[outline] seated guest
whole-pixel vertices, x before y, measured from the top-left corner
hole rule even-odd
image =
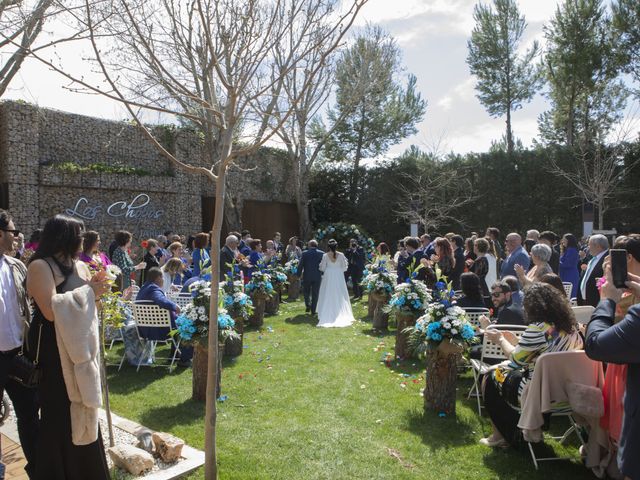
[[[146,251],[143,260],[146,265],[141,275],[141,283],[145,283],[148,272],[150,269],[155,267],[158,268],[163,264],[164,264],[164,257],[161,257],[163,261],[159,260],[157,255],[159,250],[158,242],[154,239],[149,239],[146,243]]]
[[[482,294],[480,279],[475,273],[468,272],[462,274],[460,280],[462,295],[457,301],[457,305],[463,308],[486,308],[486,302]]]
[[[621,376],[625,384],[623,397],[617,395],[612,398],[606,398],[604,424],[609,427],[611,437],[618,440],[618,467],[627,480],[640,478],[640,423],[637,418],[640,405],[640,304],[626,306],[625,312],[616,313],[622,304],[624,310],[624,291],[614,287],[610,264],[606,261],[604,270],[606,281],[601,290],[601,300],[592,316],[587,328],[585,349],[588,356],[595,360],[609,363],[604,387],[605,395],[613,390],[607,386],[610,374]],[[640,296],[640,276],[629,272],[626,284],[636,301]],[[640,262],[640,237],[636,237],[635,254],[631,254],[632,262]],[[623,412],[618,411],[619,403],[623,404]]]
[[[494,447],[519,444],[521,434],[517,426],[520,416],[521,394],[524,386],[533,377],[536,361],[543,353],[579,350],[585,346],[576,324],[575,317],[565,296],[549,285],[541,283],[535,283],[526,288],[524,300],[524,308],[529,325],[519,340],[512,333],[489,328],[484,333],[494,342],[500,344],[510,361],[507,366],[502,364],[484,380],[484,393],[485,407],[491,419],[493,431],[489,437],[480,440],[481,444]]]
[[[494,307],[493,317],[494,319],[493,323],[499,325],[524,325],[524,313],[522,307],[514,304],[512,300],[512,291],[510,285],[505,281],[496,281],[492,287],[491,299]],[[483,328],[487,328],[489,324],[487,317],[481,317],[480,321]]]
[[[85,231],[83,238],[83,251],[79,258],[82,261],[88,265],[92,271],[104,270],[106,266],[111,265],[111,262],[107,256],[107,255],[100,251],[101,242],[98,232],[94,231]]]
[[[170,258],[167,262],[161,269],[163,273],[163,285],[162,290],[167,294],[176,291],[180,291],[183,283],[182,274],[184,269],[184,265],[180,259],[176,258]]]
[[[209,234],[204,232],[196,234],[194,241],[194,249],[192,255],[192,272],[193,276],[200,276],[202,268],[205,268],[210,259],[209,253],[207,249],[209,242]]]
[[[562,293],[566,296],[566,292],[565,292],[563,283],[559,276],[553,273],[548,273],[541,277],[540,282],[548,284],[552,286]]]
[[[247,272],[248,280],[250,280],[253,272],[259,270],[258,266],[264,262],[264,255],[262,252],[262,244],[260,239],[252,239],[249,241],[249,245],[251,252],[248,258],[250,265]]]
[[[552,252],[550,247],[544,244],[534,244],[531,249],[531,259],[533,266],[528,272],[520,265],[515,264],[514,268],[519,282],[522,288],[523,288],[534,282],[540,281],[541,277],[548,273],[552,273],[552,269],[548,263],[551,257]]]
[[[520,284],[515,276],[506,276],[502,281],[508,284],[511,289],[511,300],[513,304],[521,308],[523,303],[523,299],[524,295],[522,290],[520,288]]]
[[[135,302],[144,301],[150,302],[162,308],[170,311],[171,319],[171,330],[176,328],[175,321],[180,312],[180,307],[168,298],[163,290],[164,280],[164,275],[162,269],[155,267],[149,270],[147,274],[147,282],[141,287]],[[167,340],[170,331],[170,328],[165,329],[145,327],[141,327],[139,330],[142,337],[149,340]],[[193,353],[193,349],[189,347],[182,347],[179,365],[184,366],[190,362]],[[172,355],[174,349],[172,345]]]

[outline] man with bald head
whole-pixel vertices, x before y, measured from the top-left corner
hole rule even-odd
[[[515,269],[516,264],[521,265],[526,272],[529,268],[530,262],[530,258],[526,251],[522,246],[522,237],[517,233],[511,233],[507,235],[505,242],[506,250],[509,252],[507,257],[502,264],[500,275],[501,278],[511,275],[516,276]]]

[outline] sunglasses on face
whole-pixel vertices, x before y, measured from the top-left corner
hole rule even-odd
[[[15,230],[1,228],[0,231],[5,231],[3,232],[11,233],[14,237],[18,237],[21,232],[18,230],[13,229]]]
[[[491,295],[494,298],[498,298],[506,293],[501,291],[499,292],[492,292]]]

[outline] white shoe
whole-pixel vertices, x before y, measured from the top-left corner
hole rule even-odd
[[[479,444],[487,446],[490,447],[504,447],[508,446],[508,444],[505,439],[501,438],[495,440],[490,437],[486,437],[479,440]]]

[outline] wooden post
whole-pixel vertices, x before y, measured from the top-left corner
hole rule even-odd
[[[424,408],[425,412],[443,413],[449,415],[455,415],[456,407],[456,387],[457,365],[461,349],[450,345],[448,348],[439,348],[428,352],[426,362],[426,383],[424,393]]]
[[[276,293],[265,301],[265,307],[264,312],[270,315],[276,315],[279,311],[279,294],[276,290]]]
[[[255,327],[259,327],[263,325],[264,321],[266,299],[263,294],[254,294],[252,298],[254,309],[253,313],[249,319],[249,324]]]
[[[234,330],[239,334],[239,338],[228,338],[225,344],[225,356],[234,357],[241,355],[243,351],[243,342],[244,320],[242,316],[238,316],[240,317],[234,318],[235,325]]]
[[[300,278],[296,275],[289,275],[288,278],[289,285],[288,286],[288,300],[292,301],[296,300],[300,294]]]
[[[405,328],[415,325],[416,318],[413,313],[401,312],[396,312],[397,331],[396,333],[395,356],[401,359],[408,358],[410,354],[408,343],[409,334],[403,332]]]
[[[192,367],[205,365],[206,367],[208,360],[208,347],[198,342],[195,344],[194,349],[193,363]],[[218,343],[216,390],[216,398],[220,397],[221,387],[222,361],[225,346],[224,343]],[[194,381],[192,384],[192,398],[197,401],[205,401],[207,390],[207,381]],[[206,369],[202,368],[197,371],[206,373]]]

